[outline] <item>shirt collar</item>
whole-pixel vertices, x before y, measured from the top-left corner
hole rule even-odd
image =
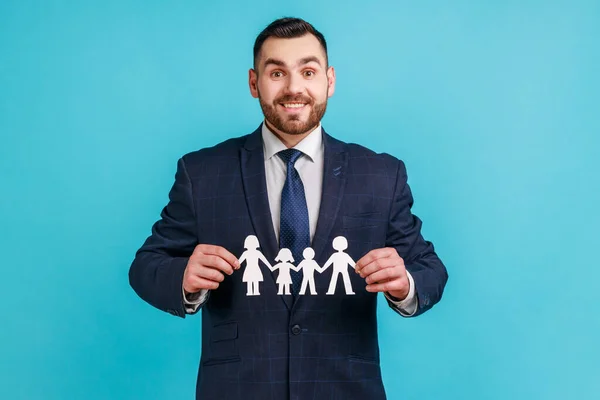
[[[315,129],[293,148],[300,151],[304,154],[307,155],[310,160],[314,162],[322,145],[322,128],[320,123]],[[262,128],[262,132],[264,155],[265,161],[270,159],[279,152],[287,148],[276,135],[271,132],[263,121]]]

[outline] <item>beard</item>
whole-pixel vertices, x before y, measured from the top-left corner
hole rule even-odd
[[[324,115],[327,107],[327,99],[321,103],[316,103],[312,98],[305,96],[281,96],[275,99],[272,104],[266,103],[262,98],[259,91],[259,102],[266,120],[279,131],[291,135],[300,135],[311,131],[317,127]],[[303,122],[301,116],[294,114],[283,116],[277,112],[277,106],[282,103],[287,103],[290,102],[301,102],[310,107],[310,112],[307,119]]]

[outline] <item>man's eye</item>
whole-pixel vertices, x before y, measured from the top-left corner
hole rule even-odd
[[[307,77],[313,77],[315,73],[313,72],[315,71],[307,70],[309,71],[305,71],[304,74]]]
[[[275,78],[279,78],[283,76],[283,73],[280,71],[275,71],[271,73],[271,76]]]

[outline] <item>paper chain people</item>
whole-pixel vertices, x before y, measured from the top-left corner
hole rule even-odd
[[[275,260],[278,263],[272,266],[260,251],[258,238],[253,235],[248,235],[244,243],[245,250],[239,259],[240,264],[247,263],[241,280],[247,284],[247,296],[260,296],[259,285],[264,279],[259,263],[263,262],[271,271],[280,270],[276,282],[278,286],[278,295],[291,295],[292,280],[290,271],[302,272],[303,276],[299,294],[304,295],[308,289],[309,295],[316,295],[314,276],[314,271],[322,273],[333,265],[333,274],[326,295],[334,295],[340,274],[343,281],[346,295],[354,295],[348,271],[348,266],[355,268],[355,261],[344,251],[348,246],[347,239],[341,235],[333,239],[333,247],[336,251],[321,268],[314,259],[315,253],[313,249],[309,247],[303,251],[304,259],[296,267],[291,263],[295,261],[290,250],[286,248],[281,248]]]

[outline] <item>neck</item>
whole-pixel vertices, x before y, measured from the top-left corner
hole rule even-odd
[[[292,134],[286,133],[274,127],[270,122],[265,119],[265,122],[270,131],[288,148],[291,148],[295,146],[299,143],[311,133],[317,126],[311,128],[307,131],[303,133],[299,134]]]

